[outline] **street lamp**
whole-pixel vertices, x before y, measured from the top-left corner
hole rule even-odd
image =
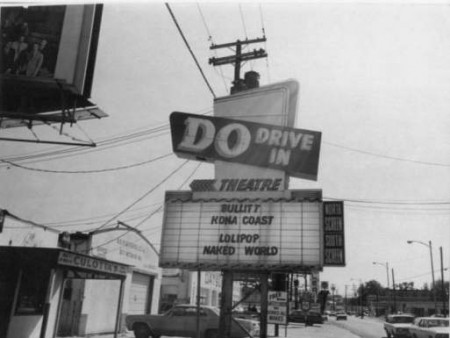
[[[373,263],[375,266],[376,264],[384,266],[386,268],[387,280],[387,287],[389,290],[390,285],[389,274],[389,266],[388,262],[384,263],[374,262]]]
[[[429,248],[430,254],[431,265],[432,273],[433,294],[433,298],[435,306],[435,312],[437,312],[436,293],[435,281],[434,268],[433,259],[432,248],[432,244],[431,239],[428,243],[428,244],[424,242],[413,240],[408,240],[407,242],[408,244],[417,243],[421,244]]]

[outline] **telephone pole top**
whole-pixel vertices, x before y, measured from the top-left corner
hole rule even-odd
[[[219,66],[227,64],[234,64],[235,66],[233,86],[231,89],[231,94],[247,89],[259,87],[259,74],[256,72],[246,72],[244,80],[240,78],[241,64],[243,62],[255,59],[267,57],[267,54],[265,50],[261,48],[248,52],[242,53],[242,47],[251,44],[265,42],[267,38],[263,37],[250,40],[247,39],[243,41],[237,40],[236,42],[221,44],[212,44],[210,48],[211,50],[216,49],[234,47],[236,48],[235,55],[233,55],[222,57],[213,57],[209,59],[209,64],[215,66]]]

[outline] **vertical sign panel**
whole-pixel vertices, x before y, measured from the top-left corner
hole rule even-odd
[[[288,312],[287,305],[287,292],[283,291],[269,291],[268,296],[268,305],[267,322],[270,324],[274,324],[287,325],[287,316]]]
[[[324,266],[345,266],[345,254],[344,231],[344,206],[342,201],[335,201],[331,202],[323,202],[323,213],[324,245]]]

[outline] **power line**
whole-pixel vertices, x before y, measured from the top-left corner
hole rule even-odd
[[[150,214],[140,222],[132,228],[135,230],[147,220],[149,219],[163,208],[163,205],[162,205],[156,209]],[[132,230],[130,229],[124,233],[117,237],[104,243],[98,245],[89,249],[89,251],[91,251],[99,247],[101,247],[115,241],[120,238],[124,236],[129,232]],[[191,178],[200,166],[203,163],[200,163],[194,170],[191,174],[180,186],[181,187]],[[189,160],[186,160],[183,164],[178,167],[172,174],[176,172],[184,166]],[[101,229],[101,227],[98,228],[92,231],[95,231]],[[167,180],[172,175],[170,175],[164,180]]]
[[[246,39],[248,39],[248,36],[245,22],[244,18],[241,4],[239,4],[239,8],[241,20],[243,26],[244,32]]]
[[[142,224],[149,219],[156,213],[161,209],[163,208],[163,205],[162,205],[152,213],[147,217],[146,217],[141,221],[137,224],[136,223],[135,228],[139,227]],[[180,186],[179,190],[185,185],[196,172],[200,166],[201,166],[202,162],[200,162],[193,171],[184,181]]]
[[[110,168],[101,169],[95,170],[86,170],[70,171],[56,170],[42,169],[30,167],[25,166],[17,164],[16,163],[4,160],[0,160],[0,161],[8,164],[15,167],[26,170],[49,173],[68,174],[85,174],[100,173],[116,171],[133,168],[154,162],[161,159],[166,158],[173,155],[173,153],[169,153],[149,160],[128,165]]]
[[[197,2],[197,7],[199,12],[206,31],[208,36],[208,41],[213,44],[214,44],[214,40],[211,33],[206,21],[205,17],[203,13],[199,4]],[[220,75],[225,89],[225,92],[228,92],[228,88],[226,83],[225,81],[225,77],[222,68],[219,68]],[[214,53],[216,57],[218,56],[216,50],[214,50]]]
[[[262,32],[264,37],[266,36],[264,22],[262,7],[262,5],[260,2],[259,7],[260,19],[262,28]],[[271,83],[271,77],[269,63],[269,53],[268,56],[266,59],[266,68],[268,80],[269,83]],[[267,41],[265,41],[264,44],[264,48],[267,52]]]
[[[431,162],[416,160],[409,159],[397,157],[381,154],[379,154],[367,151],[349,147],[329,142],[324,142],[322,143],[335,147],[345,149],[351,151],[373,156],[399,161],[414,163],[424,165],[428,165],[446,167],[450,167],[450,164],[446,164],[434,162]]]
[[[117,218],[135,205],[141,201],[149,195],[155,190],[168,180],[171,177],[181,169],[189,160],[186,160],[177,168],[168,175],[168,176],[155,186],[145,193],[135,201],[111,218],[109,219],[103,224],[96,229],[94,230],[99,230],[103,228],[109,224],[112,221]]]
[[[333,200],[349,202],[357,203],[376,204],[399,205],[450,205],[450,201],[411,201],[389,200],[377,200],[359,199],[341,198],[337,197],[325,196],[323,198],[326,200]]]
[[[179,32],[194,61],[197,67],[201,74],[203,79],[207,85],[207,86],[214,98],[216,98],[216,96],[212,88],[203,71],[198,61],[189,44],[185,37],[183,32],[176,19],[168,3],[165,3],[166,6]]]
[[[77,147],[73,147],[61,149],[60,147],[53,147],[44,151],[22,154],[10,155],[1,159],[17,163],[18,162],[23,162],[32,163],[48,161],[68,157],[81,155],[95,151],[101,151],[138,142],[145,141],[149,139],[163,135],[167,133],[169,129],[169,124],[168,123],[155,127],[151,126],[128,131],[126,134],[120,134],[99,140],[95,149],[91,148],[89,149]],[[208,115],[213,111],[209,109],[205,112],[201,112],[206,109],[202,109],[194,112],[203,115]],[[8,164],[4,164],[0,166],[4,167]]]

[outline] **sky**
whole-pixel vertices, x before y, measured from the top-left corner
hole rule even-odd
[[[260,73],[262,86],[295,78],[300,84],[296,127],[322,132],[322,141],[318,181],[291,178],[290,189],[322,189],[325,200],[344,200],[345,207],[346,267],[325,267],[319,279],[335,285],[339,293],[344,294],[345,288],[374,279],[387,286],[386,263],[394,270],[396,283],[413,281],[416,288],[431,283],[430,249],[421,243],[406,244],[409,239],[432,244],[436,280],[440,278],[440,246],[444,254],[444,267],[449,267],[450,245],[450,10],[449,2],[294,2],[175,2],[169,4],[214,94],[209,89],[163,2],[133,2],[105,2],[91,98],[109,117],[64,127],[64,133],[92,139],[99,146],[91,148],[5,142],[0,143],[0,207],[20,217],[64,231],[86,231],[102,226],[114,226],[118,220],[139,228],[158,249],[160,241],[163,198],[165,190],[188,190],[193,179],[213,178],[213,165],[177,158],[172,152],[168,116],[174,111],[213,115],[213,98],[228,95],[233,75],[233,66],[214,67],[208,64],[208,58],[230,54],[232,50],[210,51],[211,43],[219,44],[266,36],[267,42],[254,46],[266,50],[269,58],[247,62],[242,71],[254,70]],[[3,136],[33,137],[29,129],[0,130]],[[55,138],[55,130],[46,126],[32,130],[40,137]]]

